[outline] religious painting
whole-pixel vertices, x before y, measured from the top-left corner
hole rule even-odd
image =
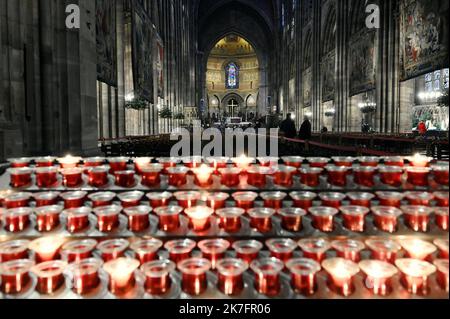
[[[371,90],[375,88],[376,71],[376,57],[375,32],[366,32],[364,31],[353,37],[349,44],[349,64],[350,68],[349,72],[350,86],[350,96],[352,96]]]
[[[449,4],[448,0],[402,0],[401,5],[401,45],[403,65],[402,79],[405,80],[419,76],[435,70],[441,69],[448,66],[448,12]]]
[[[112,86],[117,86],[117,61],[116,38],[116,2],[108,0],[96,0],[96,41],[97,63],[97,76],[98,80]]]
[[[146,99],[150,103],[154,103],[154,84],[153,79],[154,75],[153,46],[153,25],[142,7],[137,1],[133,1],[132,27],[133,43],[132,49],[133,51],[133,73],[135,96]]]
[[[303,72],[303,107],[310,107],[312,104],[312,71],[310,67]]]
[[[158,83],[157,82],[158,97],[163,98],[164,98],[164,47],[163,42],[160,36],[155,32],[156,37],[155,38],[155,53],[156,57],[155,64],[156,76]]]
[[[322,78],[322,102],[326,102],[334,100],[335,92],[335,71],[336,65],[335,61],[336,57],[335,55],[335,51],[333,50],[324,57],[322,61],[322,72],[321,70]]]

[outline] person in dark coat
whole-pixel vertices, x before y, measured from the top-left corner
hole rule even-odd
[[[296,136],[296,128],[295,123],[292,118],[292,114],[290,112],[288,115],[287,113],[287,118],[281,123],[280,128],[280,132],[287,138],[295,138]]]
[[[301,126],[299,133],[299,138],[302,140],[310,140],[312,136],[312,127],[311,123],[307,117],[305,117],[305,119]]]

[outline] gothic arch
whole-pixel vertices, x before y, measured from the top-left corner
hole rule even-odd
[[[348,20],[350,24],[348,29],[350,33],[349,32],[349,37],[350,37],[356,34],[365,28],[365,19],[366,17],[365,12],[366,0],[353,0],[352,3],[351,7],[350,16]]]
[[[303,66],[303,70],[307,69],[307,68],[311,67],[312,63],[312,32],[310,27],[306,32],[305,40],[304,45],[304,51]]]
[[[325,14],[324,29],[322,41],[322,56],[324,56],[328,53],[334,50],[336,46],[336,9],[334,3],[329,6],[326,16]]]

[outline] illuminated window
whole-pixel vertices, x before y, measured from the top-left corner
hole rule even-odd
[[[425,75],[425,92],[437,92],[442,90],[443,89],[448,89],[449,87],[449,69],[442,69],[444,70],[439,70]]]
[[[235,63],[230,63],[226,68],[226,85],[227,89],[238,89],[239,87],[239,70]]]

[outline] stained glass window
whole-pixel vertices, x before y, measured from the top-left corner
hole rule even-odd
[[[239,70],[235,63],[231,63],[227,66],[226,71],[226,85],[227,89],[235,89],[239,88]]]

